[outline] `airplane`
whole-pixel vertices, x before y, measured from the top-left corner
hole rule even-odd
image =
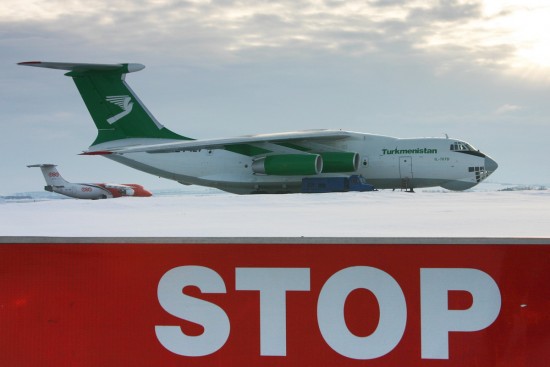
[[[143,186],[136,184],[119,184],[97,183],[72,183],[65,181],[56,168],[55,164],[33,164],[26,167],[40,167],[47,184],[44,188],[46,191],[53,192],[68,196],[73,198],[84,199],[93,199],[91,200],[102,199],[115,198],[127,196],[144,197],[148,197],[152,196],[151,192],[145,190]]]
[[[98,130],[97,137],[83,155],[99,155],[144,172],[189,185],[203,185],[238,194],[301,193],[301,180],[306,177],[337,177],[359,175],[379,189],[404,189],[412,191],[416,188],[441,186],[446,189],[459,191],[472,188],[493,173],[498,167],[496,161],[464,141],[448,138],[400,138],[364,133],[336,130],[310,130],[243,136],[239,137],[196,140],[173,132],[157,121],[126,82],[126,74],[143,70],[145,65],[135,63],[101,64],[32,61],[17,63],[21,65],[69,71],[65,75],[72,78]]]

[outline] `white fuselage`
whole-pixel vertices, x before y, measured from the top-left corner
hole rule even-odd
[[[113,198],[113,195],[107,190],[103,187],[91,184],[67,183],[61,186],[46,186],[46,190],[54,192],[74,198],[83,199],[102,199]]]
[[[468,144],[453,139],[443,138],[412,138],[404,139],[361,133],[352,133],[349,138],[320,143],[310,142],[311,148],[321,152],[324,146],[329,152],[334,150],[359,153],[360,162],[359,167],[355,172],[341,173],[321,173],[315,176],[323,177],[360,174],[370,183],[381,189],[407,189],[438,186],[453,190],[463,190],[473,187],[495,170],[497,165],[492,159],[471,148],[468,152],[451,150],[452,143]],[[105,155],[110,159],[140,170],[185,184],[194,184],[213,187],[226,191],[240,194],[261,193],[282,193],[299,192],[301,181],[304,176],[287,176],[254,174],[251,163],[257,158],[220,149],[198,149],[164,153],[152,153],[142,152]],[[116,146],[117,142],[109,142],[107,149]],[[301,146],[307,146],[309,142],[301,142]],[[263,143],[268,148],[274,143]],[[296,152],[291,148],[287,148],[289,153]],[[282,146],[277,146],[279,154]],[[95,149],[102,150],[101,145]]]

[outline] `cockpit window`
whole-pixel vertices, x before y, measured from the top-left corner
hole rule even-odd
[[[464,142],[458,141],[454,141],[450,146],[450,150],[456,152],[475,156],[482,157],[482,158],[487,156],[481,152],[473,147],[469,144]]]
[[[477,150],[470,145],[464,142],[455,142],[450,146],[450,150],[453,151],[464,152],[475,151]]]

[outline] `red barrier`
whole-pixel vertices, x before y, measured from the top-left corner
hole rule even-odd
[[[512,245],[300,244],[2,244],[0,248],[0,361],[7,366],[315,366],[544,366],[550,358],[550,245]]]

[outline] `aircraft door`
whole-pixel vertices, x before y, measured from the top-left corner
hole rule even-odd
[[[412,161],[412,157],[410,156],[401,156],[403,157],[399,157],[399,162],[400,176],[402,180],[406,180],[408,181],[412,179],[413,178]]]

